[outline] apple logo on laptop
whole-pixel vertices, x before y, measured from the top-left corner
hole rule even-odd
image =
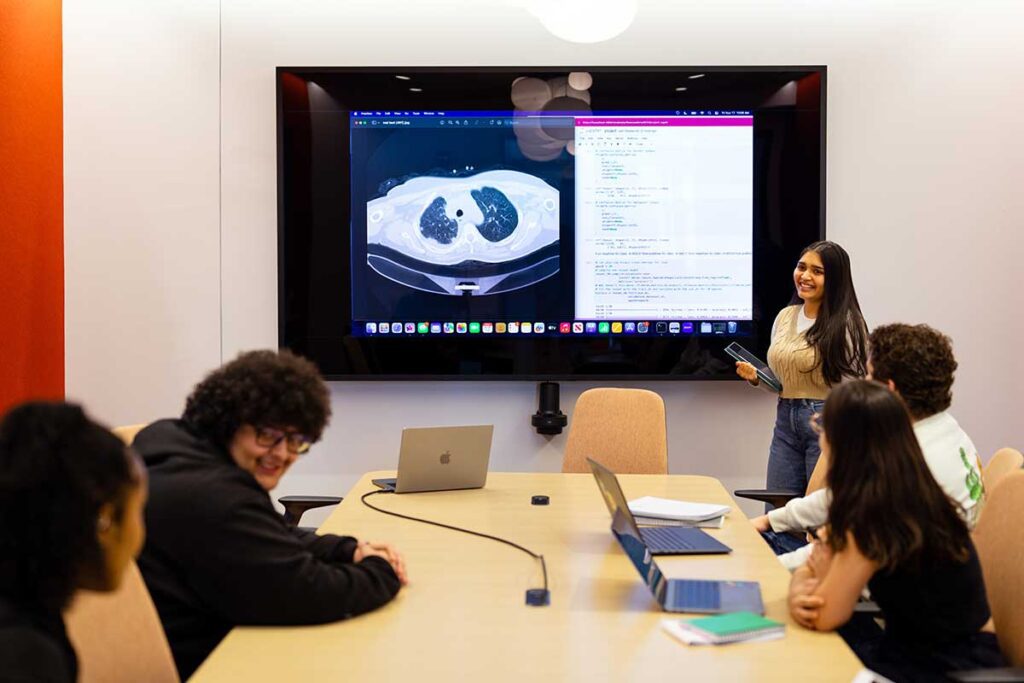
[[[451,455],[449,451],[444,451],[440,456],[440,462],[442,465],[446,465],[450,463]]]

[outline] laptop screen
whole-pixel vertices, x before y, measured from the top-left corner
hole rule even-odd
[[[643,540],[615,474],[599,463],[587,458],[598,485],[612,518],[612,531],[622,548],[653,593],[657,595],[663,581],[663,576]]]

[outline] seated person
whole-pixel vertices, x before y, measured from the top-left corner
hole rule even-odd
[[[978,465],[977,448],[949,412],[953,374],[957,366],[948,337],[926,325],[891,324],[878,327],[870,334],[868,368],[869,378],[886,384],[903,398],[914,421],[913,427],[930,471],[943,489],[957,504],[969,528],[973,528],[985,496]],[[787,505],[752,520],[756,528],[771,537],[771,532],[801,531],[826,524],[830,493],[827,489],[820,489],[804,497],[791,500]],[[780,556],[783,563],[791,570],[803,563],[811,550],[808,546]],[[782,545],[784,551],[793,549]]]
[[[150,499],[145,515],[150,535],[138,563],[160,616],[182,681],[188,678],[227,633],[236,625],[304,625],[335,621],[372,610],[391,600],[405,581],[402,559],[388,544],[360,542],[348,536],[320,535],[290,527],[276,511],[268,495],[295,460],[320,438],[330,414],[329,392],[313,364],[288,351],[248,351],[205,377],[188,397],[182,419],[159,420],[140,431],[133,444],[149,469]]]
[[[976,550],[960,511],[935,480],[926,463],[903,401],[880,383],[859,379],[832,389],[824,407],[820,443],[823,455],[828,454],[827,482],[831,491],[828,525],[806,564],[793,573],[788,604],[793,618],[804,627],[825,631],[837,629],[865,665],[894,681],[944,680],[946,671],[1004,665],[993,633],[981,632],[991,622],[983,578]],[[866,614],[852,620],[855,602],[867,586],[885,618],[884,633]]]
[[[79,663],[65,630],[62,612],[71,602],[77,590],[112,591],[120,585],[124,571],[143,545],[144,531],[142,514],[146,493],[145,473],[123,442],[106,429],[92,422],[77,405],[61,403],[28,403],[12,409],[0,423],[0,635],[0,680],[14,681],[76,682]]]

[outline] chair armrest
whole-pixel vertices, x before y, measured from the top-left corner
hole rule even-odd
[[[860,599],[854,606],[854,612],[867,614],[875,616],[877,615],[881,615],[881,610],[877,603],[871,600]]]
[[[293,496],[285,496],[278,499],[278,502],[285,508],[284,517],[285,521],[291,526],[297,526],[304,512],[311,509],[337,504],[342,502],[343,498],[334,496],[308,496],[297,495]]]
[[[735,496],[769,503],[775,507],[783,507],[786,503],[795,498],[803,496],[803,492],[777,489],[746,489],[742,490],[736,490],[733,492]]]
[[[1024,667],[1006,667],[1002,668],[977,669],[948,672],[946,676],[952,680],[964,683],[989,683],[1020,682],[1024,681]]]

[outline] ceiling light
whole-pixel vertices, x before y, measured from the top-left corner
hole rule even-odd
[[[678,86],[680,87],[676,87],[675,90],[677,92],[682,92],[687,90],[687,87],[683,86]]]
[[[596,43],[611,39],[621,34],[632,24],[637,14],[638,0],[562,0],[558,3],[547,0],[527,0],[526,6],[529,12],[539,19],[543,26],[557,37],[570,42],[581,43]]]
[[[420,88],[414,87],[410,87],[409,90],[411,92],[422,92],[422,89]]]
[[[412,79],[408,76],[402,75],[397,75],[396,73],[395,77],[396,79],[401,80],[407,81]]]
[[[698,74],[693,74],[687,77],[691,80],[702,78],[706,75],[702,73]]]

